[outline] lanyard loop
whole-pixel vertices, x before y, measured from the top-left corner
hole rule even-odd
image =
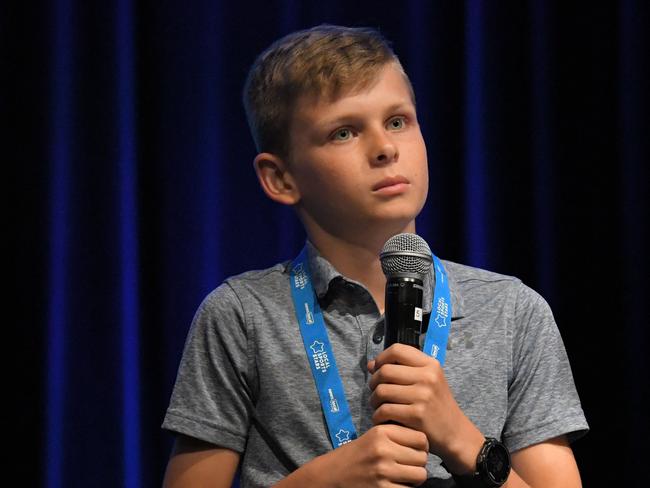
[[[438,360],[443,367],[446,356],[446,349],[451,325],[452,309],[448,277],[445,268],[437,257],[432,254],[434,267],[435,279],[433,298],[429,323],[423,348],[423,352]]]

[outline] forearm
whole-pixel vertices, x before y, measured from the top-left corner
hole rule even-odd
[[[517,472],[514,468],[511,471],[507,481],[503,486],[503,488],[545,488],[552,485],[555,488],[582,488],[582,484],[579,476],[572,474],[565,476],[560,475],[552,481],[543,481],[539,480],[533,484],[527,483]]]
[[[510,476],[506,485],[509,488],[527,487],[538,488],[552,487],[557,488],[581,488],[582,484],[579,471],[571,448],[565,436],[560,436],[511,453],[513,475]]]
[[[502,488],[534,488],[534,487],[525,482],[517,473],[515,469],[511,469],[510,474],[506,482]]]
[[[301,466],[286,477],[274,485],[275,488],[301,488],[307,486],[318,488],[333,488],[337,486],[330,477],[331,469],[328,462],[327,455],[322,455]]]
[[[163,484],[163,488],[171,488],[230,487],[239,462],[240,456],[237,452],[228,449],[218,448],[205,442],[180,435],[176,440],[174,450],[168,464]]]

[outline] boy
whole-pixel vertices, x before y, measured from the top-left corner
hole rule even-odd
[[[340,376],[345,400],[322,404],[310,366],[311,357],[292,297],[292,283],[298,279],[296,261],[230,278],[207,297],[199,309],[189,333],[171,402],[163,427],[178,434],[165,479],[165,486],[229,486],[239,465],[242,486],[417,486],[494,486],[580,487],[580,478],[568,441],[587,429],[561,339],[545,301],[516,279],[444,261],[451,295],[452,320],[446,366],[415,348],[399,344],[383,349],[384,276],[378,256],[385,242],[397,233],[415,233],[415,219],[425,203],[428,187],[426,148],[417,121],[412,87],[395,54],[376,31],[322,25],[281,39],[260,55],[251,69],[244,93],[247,115],[259,152],[253,163],[262,188],[272,200],[294,207],[308,234],[301,285],[313,286],[331,344],[332,366]],[[330,413],[349,409],[352,428],[329,431]],[[431,276],[425,284],[425,314],[431,313]],[[314,343],[313,355],[323,354],[323,343]]]

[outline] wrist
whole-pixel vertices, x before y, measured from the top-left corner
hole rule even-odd
[[[486,437],[484,443],[479,452],[476,462],[476,469],[473,473],[459,474],[449,469],[457,486],[465,488],[495,488],[504,486],[508,479],[511,471],[511,460],[508,450],[505,445],[495,438]]]
[[[337,453],[337,449],[317,457],[305,465],[309,468],[304,479],[305,483],[301,486],[314,486],[320,488],[340,488],[340,484],[335,475],[337,472],[337,463],[335,459]]]
[[[462,435],[457,436],[445,446],[445,452],[441,453],[441,457],[446,468],[450,473],[461,475],[476,472],[476,463],[478,455],[485,441],[483,434],[472,424],[470,428]]]

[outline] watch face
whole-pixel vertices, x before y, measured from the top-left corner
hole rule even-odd
[[[503,483],[506,481],[510,471],[510,459],[509,454],[506,448],[499,444],[495,444],[489,450],[486,457],[485,462],[487,469],[487,471],[495,483]]]

